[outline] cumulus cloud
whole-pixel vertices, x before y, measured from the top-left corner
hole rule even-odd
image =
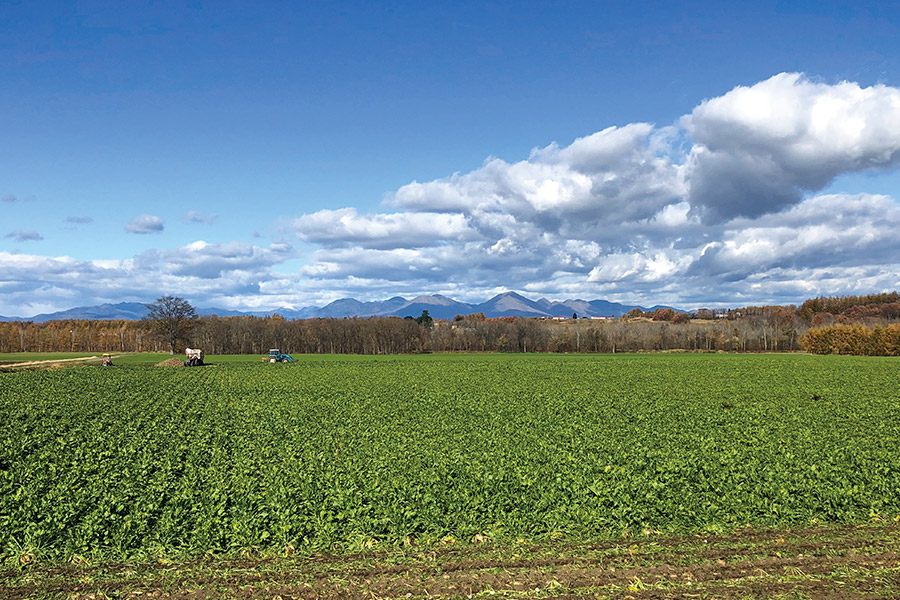
[[[161,233],[164,229],[164,222],[157,216],[143,214],[126,224],[125,231],[130,233],[141,234]]]
[[[182,218],[182,222],[189,223],[211,225],[215,223],[219,216],[218,214],[203,214],[191,209]]]
[[[42,284],[86,295],[93,280],[105,299],[127,292],[146,299],[169,289],[222,307],[297,306],[326,302],[343,296],[376,297],[440,293],[464,300],[477,300],[510,288],[534,296],[595,298],[685,306],[797,301],[818,294],[861,293],[900,288],[900,205],[895,197],[865,193],[829,194],[821,191],[842,174],[895,169],[900,161],[900,89],[882,85],[866,87],[848,81],[829,85],[795,73],[781,75],[705,100],[670,126],[636,123],[606,128],[566,144],[545,144],[517,162],[491,157],[475,170],[402,186],[386,198],[383,211],[364,215],[352,207],[299,214],[288,226],[303,245],[303,256],[283,242],[267,245],[193,243],[183,247],[150,250],[123,261],[80,261],[0,254],[0,290],[29,286],[15,277],[31,270]],[[144,214],[126,227],[133,233],[162,232],[163,221]],[[215,217],[191,211],[182,218],[189,223],[211,223]],[[304,263],[287,274],[287,262],[301,258]]]
[[[527,159],[512,163],[491,157],[480,168],[433,181],[411,183],[398,189],[384,204],[395,212],[361,216],[352,208],[316,212],[294,220],[294,228],[301,241],[320,245],[302,274],[322,282],[340,282],[350,277],[433,288],[441,282],[465,282],[471,288],[500,287],[556,293],[665,295],[668,301],[693,298],[698,290],[762,296],[764,283],[794,273],[810,287],[826,266],[860,270],[883,266],[882,284],[897,285],[896,199],[870,195],[811,195],[844,173],[895,168],[900,160],[900,89],[880,85],[864,88],[855,83],[823,84],[797,74],[783,74],[702,102],[672,126],[658,127],[644,122],[607,128],[563,146],[555,143],[533,150]],[[795,288],[773,282],[773,294]]]
[[[900,253],[900,238],[894,234],[900,226],[900,207],[891,197],[865,194],[850,196],[842,194],[817,196],[780,213],[756,220],[740,220],[729,225],[719,240],[707,244],[698,258],[691,266],[691,273],[732,280],[740,280],[775,268],[784,269],[819,268],[830,266],[851,266],[896,261]]]
[[[520,222],[529,222],[544,226],[572,226],[582,219],[601,222],[648,218],[684,194],[684,185],[681,169],[673,164],[662,141],[669,132],[656,130],[649,124],[639,123],[619,128],[612,127],[577,140],[563,149],[556,144],[533,150],[528,160],[510,164],[498,158],[489,159],[481,168],[466,174],[456,174],[448,178],[425,183],[414,182],[399,189],[389,201],[390,205],[415,212],[426,211],[456,212],[473,215],[475,227],[497,221],[491,215],[510,216]]]
[[[641,282],[657,282],[673,276],[677,274],[691,263],[690,257],[676,251],[667,252],[655,249],[652,253],[618,253],[605,256],[597,267],[593,268],[588,277],[589,282],[616,282],[620,281]]]
[[[248,273],[260,274],[273,265],[283,261],[289,256],[292,248],[285,244],[272,244],[267,249],[244,242],[234,242],[222,244],[212,244],[202,241],[197,241],[185,246],[173,249],[156,249],[146,251],[132,258],[129,266],[143,272],[162,267],[166,272],[176,276],[203,279],[215,279],[229,274]]]
[[[274,244],[264,247],[243,243],[216,244],[198,241],[185,246],[148,251],[127,259],[80,260],[65,256],[50,257],[31,254],[0,252],[0,313],[29,315],[39,311],[27,309],[39,298],[52,297],[58,304],[49,308],[53,310],[98,302],[143,301],[157,297],[162,293],[172,293],[191,298],[199,306],[217,306],[228,307],[252,306],[259,302],[261,286],[284,277],[273,272],[272,267],[292,258],[292,248],[285,244]],[[282,297],[275,300],[270,297],[267,301],[288,300]]]
[[[4,237],[7,239],[13,239],[18,242],[33,241],[39,241],[45,239],[37,231],[31,230],[19,230],[8,233]]]
[[[842,173],[895,167],[900,159],[900,90],[882,85],[867,87],[848,82],[831,85],[812,81],[798,73],[783,73],[749,87],[740,86],[720,97],[704,101],[681,121],[694,143],[688,162],[690,173],[690,202],[695,211],[712,221],[722,221],[738,216],[759,216],[799,202],[805,191],[821,189]]]
[[[351,246],[361,244],[371,248],[404,248],[430,246],[442,241],[458,241],[464,239],[469,231],[464,216],[457,214],[427,213],[400,213],[359,216],[354,208],[346,208],[338,210],[324,210],[305,215],[293,221],[292,228],[301,240],[331,247]]]

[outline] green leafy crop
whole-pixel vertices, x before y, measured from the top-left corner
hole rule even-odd
[[[587,539],[645,530],[671,531],[891,519],[900,514],[900,361],[859,357],[662,355],[568,356],[431,356],[407,357],[315,357],[281,369],[265,364],[224,363],[201,369],[171,369],[135,366],[0,373],[0,556],[17,556],[25,549],[55,558],[92,554],[126,556],[145,552],[226,553],[249,549],[351,550],[376,542],[470,540],[478,534],[496,540],[553,536]]]

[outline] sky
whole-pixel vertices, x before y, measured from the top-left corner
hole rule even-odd
[[[509,2],[200,2],[0,1],[0,315],[22,316],[106,302],[147,301],[172,293],[198,306],[256,310],[324,304],[342,297],[372,300],[438,293],[463,301],[481,301],[508,289],[535,299],[596,299],[687,308],[797,303],[814,296],[876,293],[900,288],[900,8],[890,2]]]

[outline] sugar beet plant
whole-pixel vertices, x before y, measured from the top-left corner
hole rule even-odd
[[[357,548],[373,540],[390,543],[412,538],[423,544],[449,536],[466,541],[479,532],[498,541],[555,535],[583,540],[645,529],[668,531],[890,519],[900,514],[900,363],[895,359],[789,356],[517,356],[314,358],[280,370],[257,364],[223,364],[207,369],[89,368],[0,374],[0,550],[7,559],[29,550],[57,560],[75,555],[127,556],[142,553],[234,553],[248,548],[328,550]]]

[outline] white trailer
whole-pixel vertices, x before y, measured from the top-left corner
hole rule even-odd
[[[202,349],[198,349],[186,348],[185,353],[186,359],[184,363],[185,366],[202,366],[204,363],[204,353]]]

